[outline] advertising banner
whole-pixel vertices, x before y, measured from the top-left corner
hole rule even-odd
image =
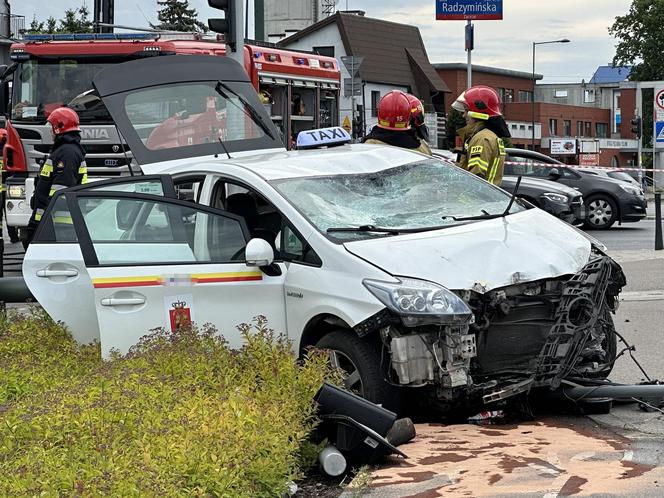
[[[550,144],[550,155],[576,155],[576,141],[573,139],[551,139]]]

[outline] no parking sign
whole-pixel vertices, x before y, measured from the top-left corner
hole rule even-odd
[[[664,148],[664,86],[655,87],[654,102],[655,126],[654,132],[655,140],[655,148]]]

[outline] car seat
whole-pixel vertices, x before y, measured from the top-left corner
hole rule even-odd
[[[252,237],[265,239],[268,242],[276,253],[275,241],[276,233],[264,228],[258,226],[260,220],[257,205],[254,197],[247,193],[236,193],[227,197],[226,202],[226,211],[244,218],[245,221]]]

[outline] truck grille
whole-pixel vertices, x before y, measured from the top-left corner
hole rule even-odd
[[[123,154],[123,145],[119,144],[82,144],[87,154]],[[47,144],[35,144],[34,149],[38,152],[48,154],[52,146]],[[124,147],[124,152],[130,152],[129,146],[125,144]],[[117,150],[112,149],[116,146]]]

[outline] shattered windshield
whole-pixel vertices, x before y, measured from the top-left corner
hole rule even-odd
[[[492,215],[503,213],[510,200],[510,195],[448,162],[432,159],[371,173],[285,179],[273,181],[273,185],[322,232],[341,227],[379,227],[389,229],[423,229],[450,226],[457,223],[452,217],[457,218],[487,214]],[[334,232],[333,237],[344,240],[395,235],[367,230],[358,232]],[[524,209],[514,203],[510,213]]]
[[[13,93],[12,100],[11,119],[17,121],[25,121],[45,123],[48,115],[55,109],[64,105],[72,105],[78,113],[82,123],[112,123],[112,119],[103,104],[99,100],[82,105],[74,106],[72,102],[76,97],[92,89],[92,80],[97,72],[115,63],[115,61],[107,59],[102,62],[95,62],[91,60],[61,59],[35,59],[21,63],[14,76],[12,88]]]

